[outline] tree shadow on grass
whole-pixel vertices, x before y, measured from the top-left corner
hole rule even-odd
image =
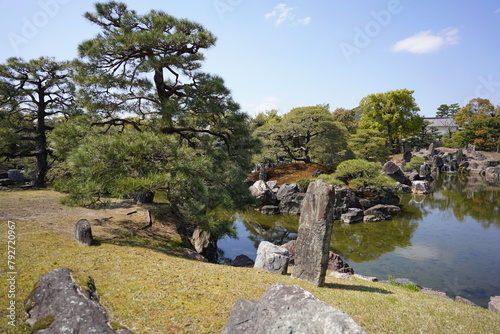
[[[338,289],[355,291],[366,292],[385,294],[394,294],[391,291],[384,289],[360,285],[347,285],[335,283],[325,283],[324,287],[334,289]]]
[[[174,256],[183,257],[187,257],[183,250],[184,244],[177,234],[171,222],[167,222],[165,217],[154,215],[154,221],[152,226],[145,228],[145,223],[140,221],[128,220],[119,220],[108,223],[101,226],[104,235],[95,238],[93,245],[109,244],[128,247],[137,247],[144,248]]]

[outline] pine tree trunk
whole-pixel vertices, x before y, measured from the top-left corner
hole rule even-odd
[[[39,109],[36,130],[36,136],[35,140],[36,146],[36,164],[35,177],[31,184],[35,187],[40,188],[45,187],[45,179],[47,172],[48,167],[47,158],[48,157],[47,144],[45,118],[45,107],[42,102]]]

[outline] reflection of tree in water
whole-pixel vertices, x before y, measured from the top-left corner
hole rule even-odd
[[[401,214],[396,217],[392,220],[370,223],[344,224],[339,221],[335,221],[332,239],[332,248],[334,252],[339,254],[347,260],[351,260],[358,262],[372,261],[377,259],[386,253],[394,251],[396,247],[406,247],[411,246],[411,238],[418,225],[418,221],[422,219],[422,211],[418,206],[410,201],[404,208]]]
[[[418,195],[412,194],[402,195],[403,211],[392,220],[375,223],[362,223],[347,225],[335,220],[331,246],[331,250],[339,254],[347,260],[362,262],[375,260],[387,253],[392,252],[398,247],[406,247],[411,246],[411,239],[419,223],[428,215],[434,211],[439,210],[445,212],[452,211],[458,221],[463,221],[466,216],[470,216],[479,222],[485,229],[493,224],[500,227],[500,186],[486,183],[482,177],[478,176],[461,177],[457,175],[444,175],[431,183],[433,193],[426,195]],[[266,216],[257,211],[248,211],[243,213],[237,213],[233,218],[242,221],[255,248],[263,241],[267,241],[280,245],[297,238],[299,216],[289,215]]]
[[[258,248],[261,241],[268,241],[276,245],[281,245],[289,241],[297,238],[297,234],[299,221],[299,216],[295,215],[289,215],[285,214],[281,215],[270,215],[272,216],[263,215],[258,212],[249,211],[238,215],[238,217],[243,223],[250,234],[248,238],[253,242],[255,248]]]
[[[434,181],[434,189],[441,189],[439,200],[434,199],[431,203],[432,207],[436,207],[442,210],[445,210],[450,207],[457,221],[463,222],[467,216],[471,217],[481,224],[482,227],[486,229],[493,225],[500,227],[500,185],[487,182],[483,177],[475,175],[471,176],[446,175]]]

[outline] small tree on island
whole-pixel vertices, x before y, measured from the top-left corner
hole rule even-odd
[[[272,151],[276,155],[279,153],[292,161],[299,161],[307,163],[315,162],[332,166],[337,164],[344,159],[347,149],[348,131],[341,123],[335,121],[332,115],[326,107],[322,106],[311,106],[307,107],[294,108],[280,119],[275,121],[268,122],[254,131],[254,136],[261,139],[264,144],[264,152]]]

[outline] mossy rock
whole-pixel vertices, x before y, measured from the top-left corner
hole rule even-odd
[[[48,314],[48,315],[35,321],[31,329],[31,332],[34,333],[37,331],[38,331],[49,328],[50,326],[53,322],[55,318],[55,315],[53,314]]]

